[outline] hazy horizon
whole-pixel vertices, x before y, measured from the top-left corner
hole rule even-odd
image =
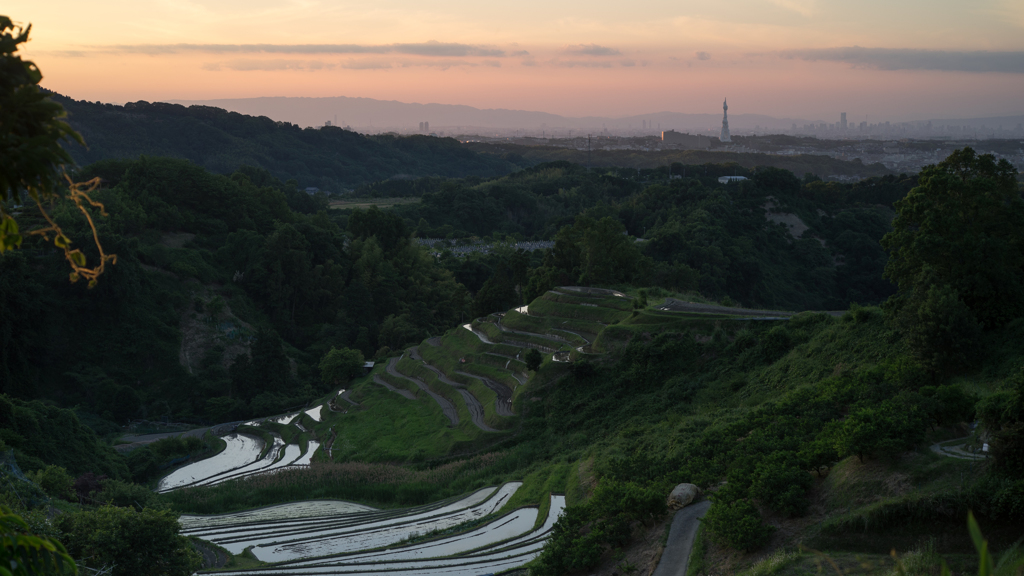
[[[959,3],[947,0],[866,1],[854,4],[832,0],[735,0],[711,5],[694,1],[646,0],[638,3],[525,1],[512,9],[460,0],[443,0],[428,4],[391,0],[360,6],[329,0],[286,1],[186,0],[177,3],[50,0],[11,0],[6,12],[17,22],[34,26],[24,54],[39,64],[47,87],[78,99],[111,102],[233,99],[263,97],[343,97],[546,112],[567,117],[626,117],[662,112],[718,114],[724,96],[736,112],[831,122],[845,111],[851,121],[890,122],[1022,115],[1024,86],[1024,3],[1008,0]]]
[[[576,116],[560,115],[540,110],[521,110],[505,108],[478,108],[465,105],[407,102],[356,97],[283,97],[271,96],[233,99],[173,100],[169,102],[185,105],[210,105],[246,114],[264,116],[305,126],[317,126],[329,121],[335,124],[378,128],[399,127],[408,130],[424,120],[430,122],[431,129],[462,127],[538,130],[546,126],[550,130],[595,128],[601,123],[608,123],[608,129],[638,128],[641,120],[647,121],[647,132],[663,130],[695,130],[716,131],[720,129],[722,110],[708,113],[696,112],[657,111],[632,115],[610,116]],[[839,113],[830,118],[781,118],[763,114],[737,112],[735,104],[730,103],[730,125],[736,131],[748,131],[756,128],[788,130],[792,123],[833,123],[839,120]],[[1024,114],[968,118],[926,118],[917,121],[944,121],[956,124],[991,120],[1004,122],[1008,129],[1024,121]],[[901,121],[878,118],[871,122]],[[856,118],[849,117],[852,124]]]

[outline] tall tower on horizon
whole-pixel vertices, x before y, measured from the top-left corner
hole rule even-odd
[[[727,109],[728,111],[727,99],[724,100],[723,107],[723,118],[720,139],[721,142],[731,142],[731,140],[728,122]]]

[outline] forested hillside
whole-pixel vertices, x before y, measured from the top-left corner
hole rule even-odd
[[[414,180],[394,185],[423,191],[421,203],[384,211],[324,212],[323,205],[261,169],[247,168],[228,176],[213,174],[182,159],[107,160],[84,169],[77,178],[101,177],[105,186],[94,195],[110,216],[96,218],[105,251],[119,257],[93,291],[60,280],[67,274],[59,255],[38,240],[3,258],[3,295],[9,331],[4,343],[3,391],[24,398],[51,398],[117,423],[140,417],[213,422],[243,418],[303,403],[321,388],[317,363],[332,347],[357,349],[368,359],[447,328],[472,314],[478,316],[528,302],[556,285],[620,283],[659,287],[745,305],[796,310],[848,308],[849,302],[880,303],[893,289],[881,276],[886,259],[878,244],[893,213],[888,206],[914,183],[888,178],[849,185],[802,182],[787,172],[764,168],[740,185],[723,186],[712,178],[639,181],[563,163],[542,166],[492,180]],[[500,240],[507,235],[555,240],[550,253],[498,249],[461,258],[447,252],[436,260],[408,240],[413,233],[426,237],[484,235]],[[69,207],[58,207],[57,218],[77,245],[87,246],[88,227]]]
[[[729,168],[712,164],[709,177],[669,179],[668,166],[646,172],[638,178],[631,170],[587,170],[579,166],[562,162],[543,165],[487,182],[427,180],[389,183],[364,188],[362,192],[389,195],[404,193],[421,195],[423,202],[394,208],[423,236],[433,238],[483,236],[561,240],[539,269],[531,271],[527,301],[553,285],[625,282],[685,291],[693,290],[715,299],[726,297],[743,304],[792,309],[845,309],[850,302],[881,303],[893,288],[881,277],[886,258],[878,243],[892,219],[892,203],[904,196],[917,180],[889,176],[853,184],[825,183],[813,178],[801,181],[788,172],[768,167],[748,172],[751,181],[722,186],[716,176]],[[475,279],[476,258],[447,262],[463,283],[475,291],[483,282]],[[594,242],[605,242],[615,234],[626,234],[639,239],[617,255]],[[608,275],[586,269],[602,265],[593,258],[619,258],[608,266]],[[601,233],[587,233],[594,226],[604,227]],[[586,246],[567,248],[582,241]]]
[[[472,152],[453,139],[422,136],[366,136],[337,127],[301,128],[295,125],[204,106],[185,107],[178,104],[138,102],[119,105],[95,103],[52,95],[67,111],[69,124],[83,136],[86,146],[71,145],[66,147],[79,166],[114,158],[136,158],[141,155],[173,157],[187,159],[215,173],[230,174],[242,166],[262,167],[282,181],[294,179],[301,188],[316,187],[329,192],[338,193],[363,183],[387,179],[397,175],[458,177],[471,176],[491,177],[509,172],[516,166],[494,156]]]

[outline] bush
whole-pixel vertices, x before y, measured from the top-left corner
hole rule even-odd
[[[156,499],[156,494],[142,485],[123,482],[117,480],[107,479],[101,482],[102,489],[94,497],[98,502],[119,507],[134,507],[140,509],[154,506]]]
[[[537,576],[557,576],[586,569],[597,564],[604,551],[604,547],[596,531],[591,531],[585,536],[580,535],[589,521],[589,510],[583,506],[569,506],[553,527],[551,536],[539,559],[536,570]]]
[[[47,495],[56,498],[60,498],[68,501],[75,499],[74,486],[74,479],[63,467],[51,465],[34,473],[26,474],[30,479],[40,486]]]
[[[869,322],[874,319],[881,316],[881,309],[877,307],[863,307],[855,303],[851,303],[849,310],[840,318],[844,322],[851,322],[857,324],[861,324]]]
[[[634,522],[655,521],[663,516],[666,510],[664,495],[656,489],[646,488],[632,482],[619,482],[605,478],[598,486],[589,504],[568,507],[553,528],[552,536],[540,557],[537,575],[557,575],[589,569],[598,563],[606,551],[626,546],[632,537]]]
[[[775,326],[760,338],[760,354],[763,361],[769,364],[779,359],[789,351],[793,344],[789,330],[784,326]]]
[[[924,423],[917,405],[896,400],[885,400],[877,408],[871,407],[861,408],[847,417],[837,431],[834,441],[837,452],[840,457],[856,455],[862,463],[865,457],[878,455],[893,456],[903,451],[913,448],[923,440]]]
[[[82,566],[93,569],[110,568],[112,576],[188,576],[200,567],[200,557],[192,548],[189,540],[178,533],[180,528],[176,515],[168,511],[143,510],[106,506],[96,509],[64,514],[54,519],[57,526],[64,534],[63,540],[70,555],[78,559]]]
[[[763,524],[760,514],[754,505],[748,499],[739,499],[728,501],[712,496],[713,504],[702,520],[702,524],[716,542],[727,545],[738,550],[752,551],[760,548],[766,544],[775,528]]]
[[[543,360],[542,356],[538,350],[531,348],[525,353],[524,359],[528,370],[535,371],[539,368]]]
[[[643,522],[660,519],[666,512],[665,496],[657,490],[640,486],[632,482],[621,482],[605,479],[597,486],[590,504],[595,515],[602,517],[611,517],[621,514],[630,520]]]
[[[810,474],[797,466],[794,454],[776,452],[759,462],[754,471],[750,491],[750,496],[775,511],[788,516],[801,516],[805,514],[808,504],[806,495],[813,482]]]

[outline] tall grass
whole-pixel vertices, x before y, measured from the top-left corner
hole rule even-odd
[[[545,293],[540,298],[548,301],[569,304],[590,304],[600,307],[610,308],[615,310],[629,312],[632,308],[632,299],[615,297],[595,296],[589,296],[563,293],[556,290]]]
[[[608,324],[614,323],[629,317],[630,313],[626,311],[603,307],[592,307],[556,302],[542,298],[538,298],[529,305],[529,310],[532,315],[577,319]]]
[[[770,576],[777,574],[788,566],[800,559],[801,555],[800,552],[794,551],[787,552],[785,549],[779,549],[767,557],[756,563],[747,570],[740,573],[741,576]]]
[[[486,485],[492,480],[504,481],[502,477],[493,478],[488,470],[504,458],[505,454],[498,452],[454,461],[431,468],[417,469],[393,464],[353,462],[339,463],[314,463],[307,468],[284,470],[278,473],[258,475],[231,481],[212,487],[188,488],[162,495],[179,512],[214,514],[258,507],[278,503],[314,499],[340,499],[357,501],[383,506],[399,506],[423,504],[455,495]]]

